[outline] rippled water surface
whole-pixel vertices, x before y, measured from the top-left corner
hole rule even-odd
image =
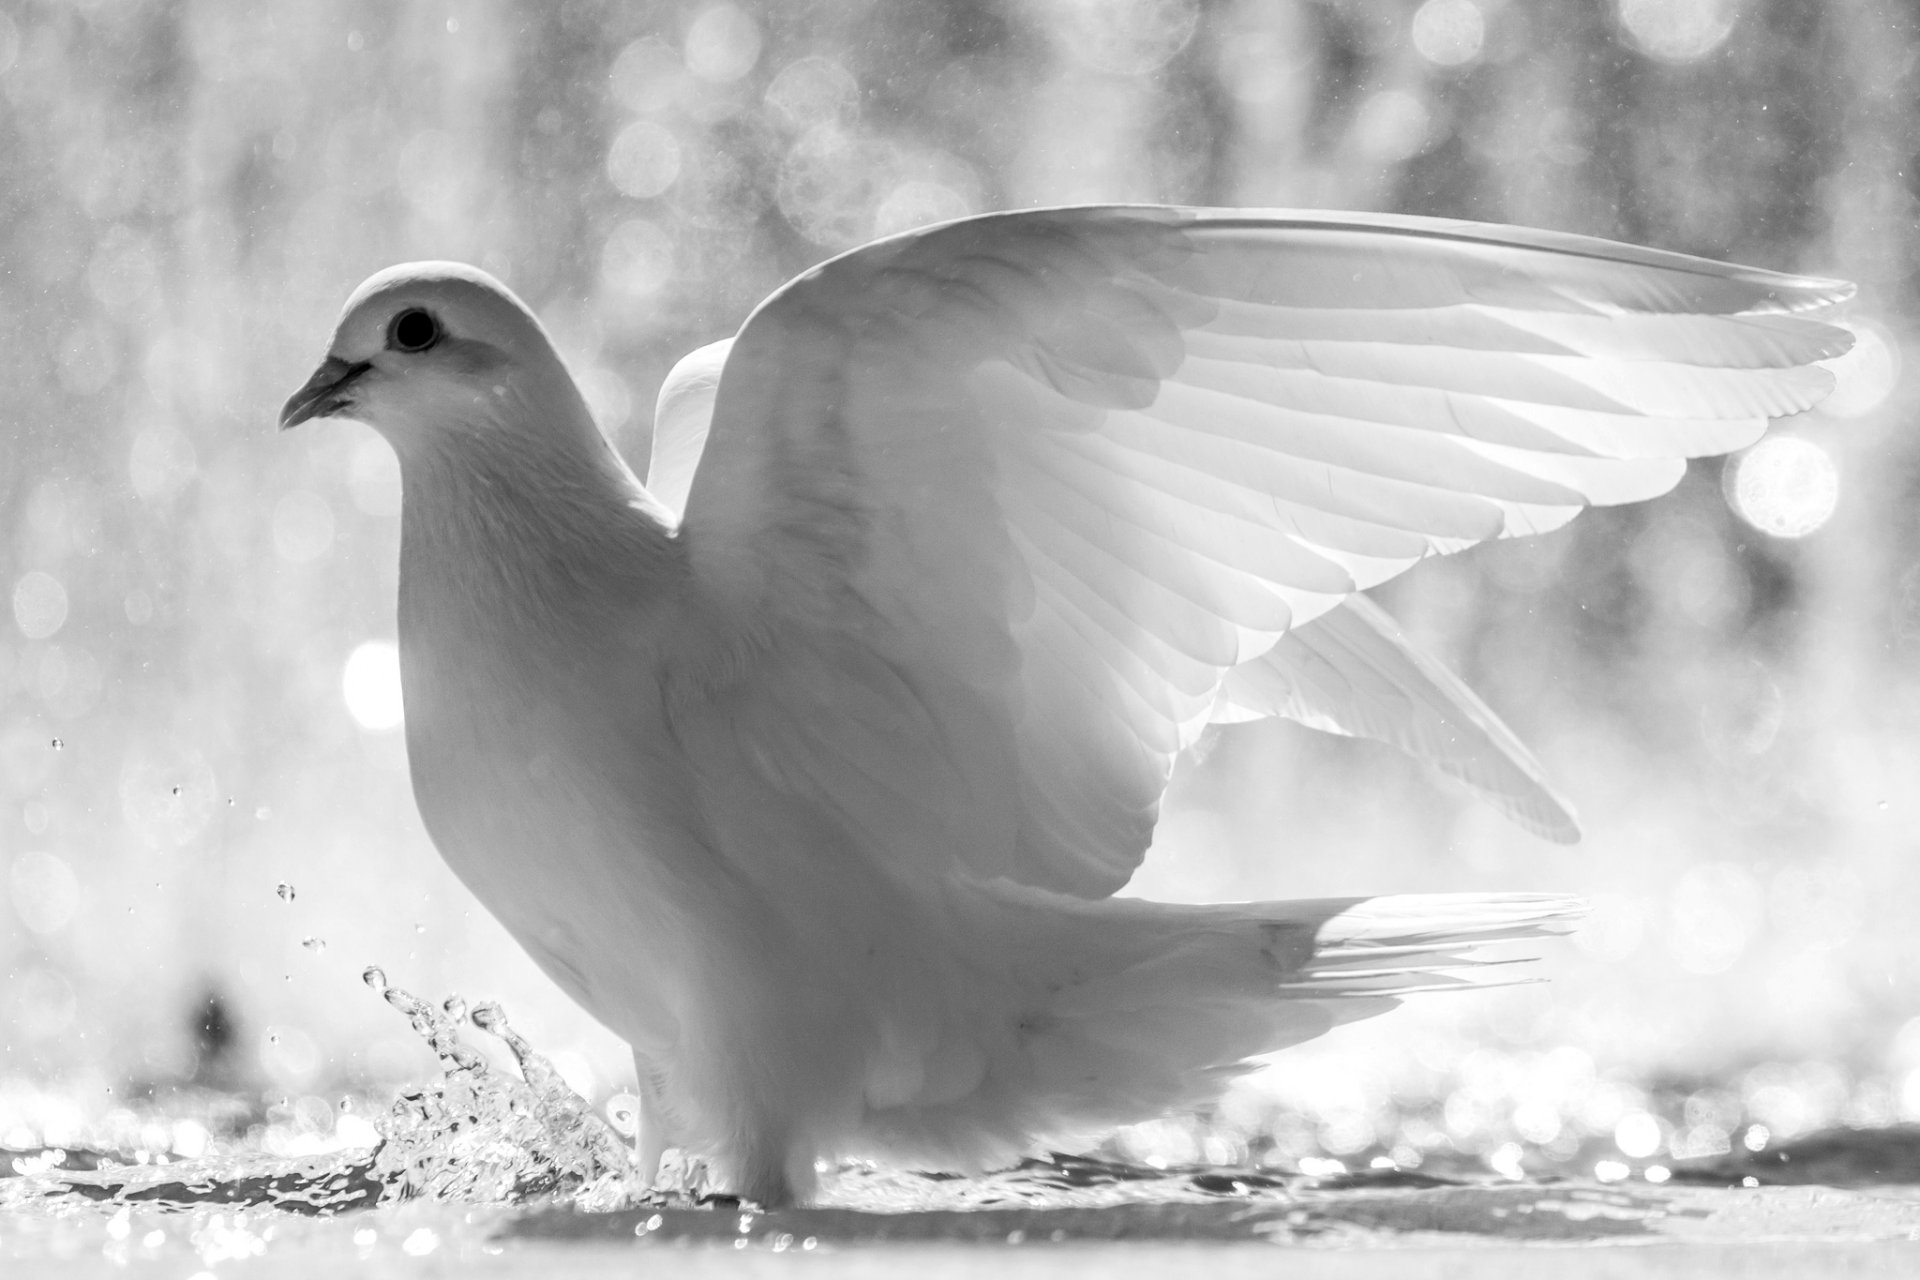
[[[563,1254],[570,1269],[612,1267],[635,1250],[669,1250],[677,1267],[753,1269],[775,1254],[837,1256],[848,1266],[877,1265],[870,1247],[942,1250],[940,1268],[1020,1267],[1058,1247],[1112,1249],[1103,1265],[1158,1267],[1205,1248],[1214,1266],[1292,1246],[1312,1274],[1373,1274],[1410,1250],[1452,1256],[1477,1274],[1498,1273],[1514,1246],[1589,1247],[1597,1267],[1692,1265],[1747,1274],[1904,1273],[1920,1265],[1920,1130],[1905,1126],[1836,1130],[1771,1145],[1753,1129],[1724,1155],[1681,1159],[1598,1159],[1580,1151],[1554,1165],[1543,1151],[1470,1156],[1428,1149],[1413,1168],[1383,1152],[1363,1161],[1265,1154],[1230,1166],[1053,1154],[987,1177],[959,1178],[849,1165],[827,1172],[820,1206],[768,1214],[725,1196],[643,1189],[635,1178],[621,1131],[632,1129],[631,1100],[616,1098],[602,1118],[488,1005],[428,1004],[369,971],[366,979],[436,1052],[443,1070],[431,1086],[406,1090],[382,1113],[333,1125],[330,1150],[306,1140],[298,1108],[283,1108],[275,1123],[222,1136],[217,1095],[141,1115],[124,1112],[86,1144],[0,1148],[0,1258],[73,1272],[124,1268],[190,1275],[248,1265],[285,1275],[374,1262],[383,1273],[435,1272],[449,1265],[537,1273]],[[505,1043],[519,1070],[495,1068],[474,1047],[467,1024]],[[1590,1246],[1649,1245],[1629,1255]]]

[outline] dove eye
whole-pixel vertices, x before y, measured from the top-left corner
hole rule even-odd
[[[390,323],[388,334],[388,346],[403,352],[412,353],[423,351],[435,344],[443,336],[439,323],[432,314],[422,309],[415,308],[400,312]]]

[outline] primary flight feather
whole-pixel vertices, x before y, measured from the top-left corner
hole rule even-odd
[[[1824,396],[1849,335],[1829,320],[1851,287],[1560,234],[1402,217],[1109,207],[989,214],[872,243],[806,272],[765,301],[734,338],[690,355],[663,387],[646,487],[610,447],[537,319],[497,281],[470,266],[422,262],[378,273],[350,298],[324,362],[281,419],[351,416],[378,428],[400,456],[404,492],[399,634],[410,765],[422,817],[448,863],[560,985],[632,1045],[642,1093],[642,1160],[675,1145],[708,1157],[728,1189],[773,1205],[809,1195],[816,1159],[863,1154],[962,1168],[1210,1099],[1248,1060],[1462,976],[1475,943],[1549,932],[1578,909],[1566,898],[1472,895],[1189,907],[1113,898],[1146,851],[1174,758],[1210,722],[1274,715],[1391,742],[1462,779],[1531,831],[1562,841],[1578,833],[1533,757],[1483,704],[1358,593],[1437,553],[1558,527],[1587,505],[1647,499],[1673,486],[1689,457],[1735,450]]]

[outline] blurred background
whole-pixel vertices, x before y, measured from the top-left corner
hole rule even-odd
[[[209,1098],[312,1147],[336,1139],[336,1100],[431,1077],[433,1057],[358,977],[369,963],[420,994],[494,998],[591,1098],[632,1084],[626,1052],[553,989],[438,862],[409,796],[393,652],[399,481],[387,446],[355,423],[275,432],[277,408],[317,362],[346,293],[375,268],[423,256],[469,259],[504,277],[549,324],[611,437],[643,465],[657,380],[682,352],[728,334],[772,287],[828,254],[912,225],[1007,206],[1110,200],[1394,210],[1556,227],[1862,282],[1841,392],[1738,460],[1697,464],[1671,497],[1418,569],[1381,597],[1536,747],[1588,830],[1574,849],[1543,845],[1390,751],[1277,723],[1218,731],[1181,767],[1160,839],[1131,892],[1192,900],[1469,889],[1555,889],[1590,895],[1595,915],[1576,939],[1547,947],[1550,985],[1420,1003],[1294,1052],[1234,1096],[1210,1138],[1149,1126],[1129,1149],[1153,1158],[1238,1158],[1248,1140],[1298,1160],[1449,1151],[1500,1167],[1585,1152],[1643,1161],[1751,1146],[1828,1124],[1920,1120],[1920,537],[1912,388],[1900,372],[1915,303],[1919,27],[1909,7],[1845,0],[897,0],[246,4],[199,0],[0,2],[0,1143],[62,1142],[110,1117]]]

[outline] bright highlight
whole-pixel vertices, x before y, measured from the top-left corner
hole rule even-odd
[[[403,708],[397,649],[392,643],[384,641],[367,641],[356,647],[345,663],[342,678],[342,693],[350,714],[363,729],[374,732],[390,731],[402,724]]]
[[[1753,527],[1772,536],[1793,539],[1807,536],[1828,523],[1837,506],[1839,491],[1838,471],[1828,453],[1816,443],[1799,437],[1779,436],[1765,439],[1737,459],[1729,471],[1727,497],[1737,513]]]

